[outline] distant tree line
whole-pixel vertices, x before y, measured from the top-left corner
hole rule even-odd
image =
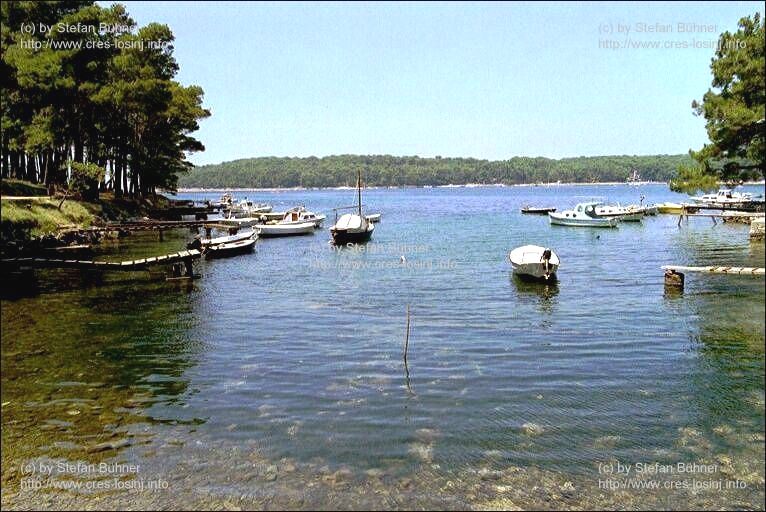
[[[178,175],[192,168],[185,153],[204,150],[203,145],[189,134],[198,129],[198,120],[210,115],[202,106],[203,90],[196,86],[185,87],[173,80],[179,68],[173,56],[173,35],[169,26],[153,23],[139,29],[120,3],[104,8],[91,1],[3,1],[0,10],[2,53],[0,76],[2,91],[2,139],[0,161],[2,177],[21,179],[55,188],[81,188],[97,194],[99,189],[140,197],[161,189],[175,189]]]
[[[339,155],[320,158],[314,157],[301,158],[273,157],[252,158],[196,167],[188,174],[180,176],[179,187],[231,188],[322,187],[355,186],[356,169],[362,169],[365,184],[373,186],[413,186],[479,183],[484,184],[511,184],[557,182],[624,182],[637,173],[641,180],[666,181],[674,177],[680,165],[691,165],[692,160],[688,155],[616,156],[583,157],[559,159],[516,157],[507,160],[493,161],[468,158],[423,158],[416,156],[362,155]]]

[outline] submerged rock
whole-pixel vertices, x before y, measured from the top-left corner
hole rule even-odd
[[[544,433],[544,428],[538,424],[527,422],[522,425],[523,433],[529,436],[538,436]]]
[[[422,443],[413,443],[409,445],[408,452],[424,462],[431,462],[433,455],[433,449],[431,445],[427,445]]]
[[[502,476],[501,471],[491,470],[487,468],[483,468],[478,471],[479,478],[484,481],[495,480],[499,480]]]
[[[86,451],[92,453],[122,448],[130,446],[133,443],[128,439],[119,439],[121,440],[110,441],[101,443],[88,447]]]
[[[596,438],[594,442],[594,447],[597,449],[614,448],[621,439],[621,437],[617,435],[609,435]]]

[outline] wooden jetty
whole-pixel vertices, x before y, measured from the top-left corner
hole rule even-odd
[[[752,276],[765,275],[765,269],[756,267],[713,266],[690,266],[667,265],[660,267],[664,270],[676,273],[687,272],[694,272],[718,274],[754,275]]]
[[[24,257],[3,259],[0,262],[5,267],[17,268],[22,267],[49,268],[69,268],[85,270],[116,271],[139,271],[155,265],[163,265],[184,262],[187,277],[193,277],[193,260],[201,258],[201,252],[195,249],[146,258],[118,262],[66,259]]]
[[[684,205],[678,221],[679,228],[685,217],[688,223],[688,217],[707,217],[712,219],[713,224],[717,224],[716,219],[720,218],[725,222],[729,221],[746,222],[764,216],[764,213],[760,213],[749,211],[738,210],[733,208],[717,208],[701,205]],[[720,213],[697,213],[701,210],[720,210]]]
[[[110,223],[100,226],[95,226],[84,229],[79,229],[76,231],[93,231],[97,232],[114,231],[135,231],[158,230],[165,230],[181,228],[196,228],[209,226],[212,227],[221,226],[220,221],[216,220],[173,221],[150,221],[131,221],[115,223]]]

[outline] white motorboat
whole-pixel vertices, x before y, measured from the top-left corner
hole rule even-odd
[[[509,257],[513,268],[513,272],[519,275],[548,280],[554,278],[560,264],[558,256],[550,249],[534,245],[526,245],[515,249],[510,252]]]
[[[315,227],[316,228],[320,228],[323,221],[325,220],[326,216],[322,214],[317,214],[307,211],[305,207],[300,206],[287,211],[278,223],[282,225],[287,224],[298,224],[308,222],[313,222]]]
[[[360,243],[369,241],[375,228],[374,223],[362,214],[361,193],[361,171],[358,171],[357,194],[357,204],[354,208],[359,212],[355,214],[350,213],[341,215],[330,230],[333,242],[337,246]]]
[[[551,224],[556,225],[586,227],[594,227],[613,228],[618,226],[618,217],[606,217],[597,215],[595,211],[596,206],[602,204],[597,202],[592,202],[588,203],[578,203],[573,210],[567,210],[560,212],[549,212],[548,215]]]
[[[365,216],[368,221],[374,223],[380,222],[381,218],[381,213],[376,213],[378,214],[370,214]]]
[[[214,238],[206,239],[202,239],[201,242],[203,246],[211,246],[235,242],[252,238],[258,236],[254,230],[249,230],[232,235],[224,236]]]
[[[645,214],[643,209],[609,205],[596,205],[595,210],[596,215],[602,217],[617,217],[620,221],[636,222],[640,222]]]
[[[260,237],[272,237],[287,236],[306,235],[314,232],[315,228],[315,221],[309,221],[309,222],[267,224],[259,224],[254,226]]]
[[[246,198],[237,203],[229,205],[228,212],[229,216],[235,215],[250,216],[271,212],[273,206],[263,203],[256,204]]]
[[[722,188],[715,194],[707,194],[700,196],[692,197],[691,200],[698,204],[702,204],[730,206],[752,201],[754,197],[749,193],[739,193],[727,188]]]

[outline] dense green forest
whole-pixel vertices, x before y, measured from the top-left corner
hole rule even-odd
[[[0,10],[2,57],[0,64],[0,82],[2,89],[2,139],[0,164],[3,178],[14,178],[43,184],[49,189],[65,189],[93,197],[101,190],[111,190],[117,195],[143,196],[159,189],[174,189],[178,175],[192,167],[186,159],[187,153],[204,149],[203,145],[189,134],[198,129],[198,120],[210,114],[202,105],[203,90],[196,86],[184,86],[173,79],[179,68],[173,54],[174,37],[169,27],[154,22],[139,28],[120,3],[104,8],[91,1],[3,1]]]
[[[320,158],[314,157],[301,158],[273,157],[253,158],[197,167],[179,179],[179,187],[236,188],[318,187],[354,186],[357,168],[362,170],[365,183],[372,186],[415,186],[477,183],[486,184],[508,184],[554,182],[595,182],[626,181],[636,171],[642,180],[667,181],[675,176],[679,165],[693,162],[688,155],[618,156],[583,157],[559,159],[515,157],[508,160],[492,161],[467,158],[423,158],[415,156],[400,157],[385,155],[360,156],[356,155],[340,155]]]
[[[740,18],[737,32],[725,32],[720,35],[715,55],[710,64],[712,75],[711,87],[704,95],[701,102],[694,100],[691,105],[695,115],[704,117],[710,142],[698,151],[689,152],[699,165],[679,168],[678,177],[670,182],[671,189],[692,194],[699,190],[710,190],[719,181],[731,182],[763,179],[766,168],[766,138],[764,128],[766,115],[766,39],[764,32],[764,21],[760,13],[756,12],[753,16]]]

